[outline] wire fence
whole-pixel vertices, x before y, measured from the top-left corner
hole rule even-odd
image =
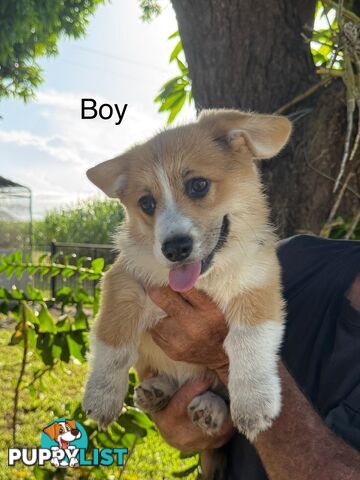
[[[0,250],[12,248],[31,248],[32,232],[32,197],[31,190],[27,187],[23,186],[1,176],[0,177]]]

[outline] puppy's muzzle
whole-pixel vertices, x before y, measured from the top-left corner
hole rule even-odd
[[[162,245],[162,253],[169,261],[174,262],[182,261],[189,257],[192,251],[193,247],[193,241],[191,237],[187,236],[177,236],[172,238],[165,241]]]

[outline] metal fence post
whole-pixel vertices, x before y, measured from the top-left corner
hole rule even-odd
[[[51,294],[52,298],[55,298],[56,292],[56,276],[52,276],[50,279]],[[53,259],[56,253],[57,248],[56,241],[54,240],[51,241],[50,249],[51,257],[51,261],[53,261]]]

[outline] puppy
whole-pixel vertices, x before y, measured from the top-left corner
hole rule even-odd
[[[277,354],[282,340],[284,311],[281,291],[279,266],[275,250],[276,238],[269,223],[269,212],[254,159],[265,159],[275,156],[287,142],[292,126],[285,117],[247,113],[234,110],[211,110],[203,112],[195,123],[163,131],[144,144],[135,146],[124,154],[88,170],[88,178],[108,195],[120,199],[126,208],[127,216],[118,235],[119,257],[103,279],[101,308],[94,327],[93,362],[83,402],[84,407],[103,428],[120,414],[128,386],[128,369],[136,363],[139,374],[151,370],[156,376],[142,381],[136,390],[135,399],[138,406],[148,413],[165,407],[175,392],[189,379],[207,376],[213,381],[213,389],[193,399],[188,408],[189,417],[208,434],[213,434],[220,429],[228,408],[222,397],[214,393],[221,387],[214,373],[199,365],[172,360],[156,345],[148,331],[164,314],[147,296],[146,287],[150,285],[169,285],[174,291],[185,292],[195,287],[207,293],[224,313],[229,329],[224,345],[229,361],[229,392],[231,416],[235,426],[252,442],[260,431],[268,428],[279,413],[281,405],[281,392],[277,366]]]

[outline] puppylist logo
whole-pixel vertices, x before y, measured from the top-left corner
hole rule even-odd
[[[60,418],[49,423],[43,430],[41,434],[41,448],[10,448],[8,451],[8,466],[14,466],[18,461],[27,466],[31,466],[35,465],[44,466],[46,462],[50,462],[53,467],[60,468],[87,466],[110,466],[114,464],[118,466],[124,466],[124,455],[128,453],[128,448],[108,448],[100,449],[96,448],[92,450],[91,455],[86,455],[88,444],[88,440],[86,432],[83,426],[78,422],[72,419]]]

